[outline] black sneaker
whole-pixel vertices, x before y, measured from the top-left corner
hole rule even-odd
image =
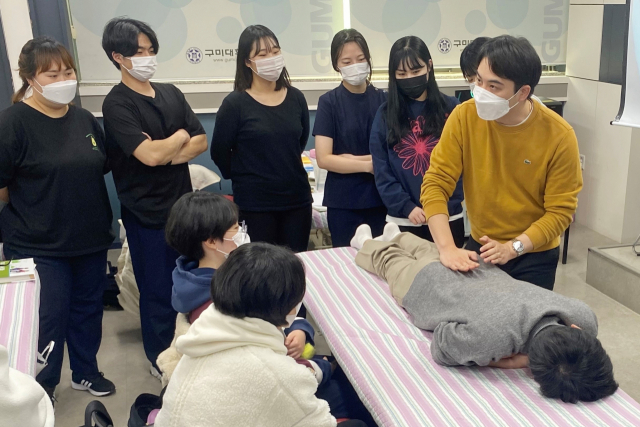
[[[72,388],[76,390],[81,390],[90,392],[93,396],[106,396],[115,393],[116,389],[114,384],[109,380],[105,378],[103,373],[101,372],[95,375],[82,378],[77,376],[74,372],[72,375]]]

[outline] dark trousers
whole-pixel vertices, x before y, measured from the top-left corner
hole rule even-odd
[[[547,251],[528,253],[512,260],[503,265],[497,266],[515,279],[533,284],[549,290],[553,290],[555,282],[556,271],[559,258],[559,247]],[[482,245],[470,237],[465,249],[479,253]]]
[[[331,414],[336,418],[348,418],[356,420],[362,420],[366,426],[374,427],[376,424],[369,412],[359,398],[355,390],[345,375],[342,369],[338,366],[330,381],[325,384],[319,386],[315,397],[326,401],[329,405]]]
[[[329,229],[331,234],[332,244],[334,248],[341,247],[348,247],[358,227],[363,224],[368,224],[371,228],[373,237],[377,237],[383,233],[387,211],[385,206],[366,209],[351,209],[327,208],[327,218]]]
[[[295,252],[303,252],[307,250],[309,241],[312,219],[312,206],[310,204],[301,208],[282,211],[275,211],[259,212],[240,210],[240,221],[245,221],[252,242],[264,242],[288,247]]]
[[[126,232],[135,278],[140,294],[140,317],[144,350],[149,361],[155,366],[158,355],[170,346],[174,335],[177,312],[173,308],[171,303],[172,285],[172,273],[176,266],[176,261],[179,255],[176,251],[169,247],[166,243],[164,229],[151,229],[143,227],[133,215],[126,208],[122,208],[122,219]]]
[[[453,237],[455,243],[458,248],[462,248],[464,245],[465,237],[464,222],[464,218],[459,218],[459,219],[449,222],[450,227]],[[433,242],[434,241],[430,231],[428,225],[424,225],[420,227],[401,226],[399,227],[402,232],[408,232],[426,240]]]
[[[6,259],[34,258],[41,285],[39,313],[39,328],[38,351],[42,351],[52,340],[56,343],[48,359],[48,366],[43,369],[36,379],[44,388],[52,389],[59,385],[64,355],[64,345],[66,340],[68,349],[71,369],[75,376],[82,377],[94,375],[99,372],[96,358],[101,342],[103,309],[102,298],[106,283],[107,250],[75,257],[58,257],[36,256],[11,250],[5,246],[4,251]]]

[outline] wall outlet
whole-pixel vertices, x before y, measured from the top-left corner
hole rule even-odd
[[[585,156],[584,154],[580,154],[579,156],[580,160],[581,170],[584,170],[585,168]]]

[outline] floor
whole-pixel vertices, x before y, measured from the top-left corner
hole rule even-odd
[[[598,316],[600,329],[599,334],[602,343],[612,358],[616,376],[622,389],[640,402],[640,369],[637,362],[640,358],[640,315],[618,303],[586,284],[585,279],[588,247],[614,245],[613,241],[579,225],[572,225],[568,264],[559,265],[555,290],[562,294],[580,299],[589,304]],[[160,382],[149,374],[149,365],[142,349],[139,319],[123,311],[105,312],[102,345],[98,357],[100,368],[117,386],[117,394],[100,399],[111,413],[116,427],[126,426],[131,405],[139,393],[160,393]],[[70,389],[70,373],[67,360],[63,369],[61,384],[57,387],[56,427],[74,427],[82,424],[86,405],[95,398],[87,393]]]

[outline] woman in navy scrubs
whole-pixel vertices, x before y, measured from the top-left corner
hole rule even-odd
[[[371,71],[371,59],[368,46],[363,36],[355,29],[345,29],[335,34],[331,46],[331,57],[334,70],[340,72],[343,80],[337,88],[321,96],[319,101],[313,133],[315,141],[318,166],[328,171],[324,195],[323,205],[327,207],[327,217],[334,247],[348,246],[358,226],[366,223],[371,227],[373,235],[381,235],[385,224],[386,209],[376,187],[373,172],[373,165],[369,147],[369,141],[373,120],[378,109],[386,99],[386,94],[381,90],[376,88],[370,83]]]

